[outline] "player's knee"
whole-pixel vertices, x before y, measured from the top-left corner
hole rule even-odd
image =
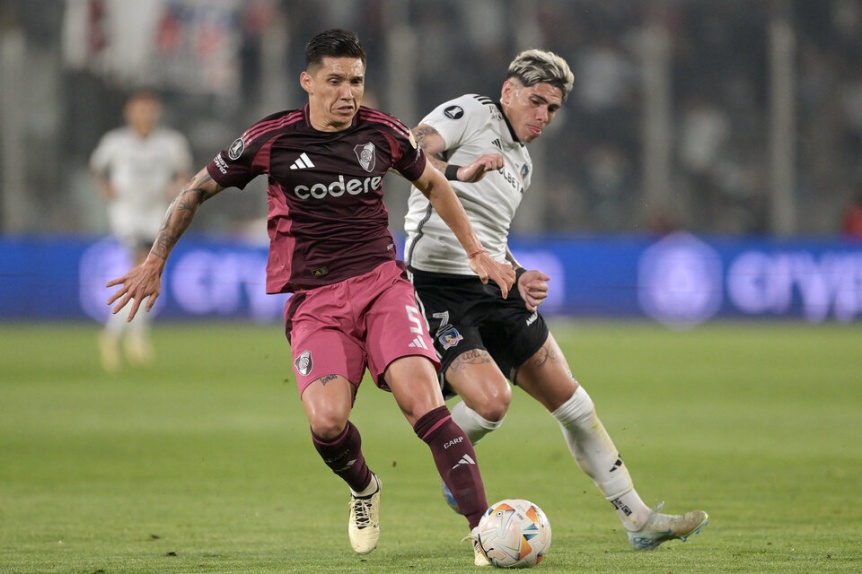
[[[344,431],[347,424],[347,421],[333,413],[317,413],[309,422],[313,434],[320,439],[328,442],[337,439]]]
[[[501,422],[504,418],[509,408],[512,398],[511,388],[507,385],[496,392],[487,394],[479,404],[470,406],[484,419],[491,422]]]

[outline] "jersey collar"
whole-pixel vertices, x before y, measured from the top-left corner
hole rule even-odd
[[[508,129],[513,142],[517,143],[522,146],[526,145],[520,141],[515,132],[504,112],[501,105],[501,101],[495,101],[494,103],[498,109],[505,122]]]
[[[302,106],[302,113],[307,127],[319,132],[312,124],[310,117],[310,104],[307,103]],[[356,127],[359,123],[359,119],[360,111],[358,110],[356,114],[352,118],[350,127],[344,129],[351,129]],[[323,133],[339,133],[337,132],[320,132]],[[360,110],[364,107],[360,106]],[[344,131],[343,129],[338,131]]]

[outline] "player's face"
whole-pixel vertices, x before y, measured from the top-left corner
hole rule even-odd
[[[149,135],[158,123],[161,111],[161,106],[156,99],[140,97],[131,99],[126,105],[125,110],[125,117],[128,124],[139,134],[145,137]]]
[[[546,83],[542,83],[526,87],[515,79],[504,81],[501,97],[501,103],[505,114],[520,141],[528,143],[540,136],[544,130],[553,120],[562,103],[562,91],[558,88]]]
[[[300,79],[302,87],[309,95],[310,114],[313,127],[322,131],[339,131],[347,128],[358,111],[364,92],[364,76],[365,68],[360,58],[339,58],[325,57],[321,65],[302,72]]]

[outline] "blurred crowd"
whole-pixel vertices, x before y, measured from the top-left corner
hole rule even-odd
[[[575,90],[535,156],[544,173],[529,192],[543,197],[521,231],[642,233],[684,229],[702,233],[753,234],[769,232],[770,21],[781,4],[793,23],[795,58],[795,131],[793,194],[799,216],[793,227],[800,234],[837,234],[862,183],[862,2],[847,0],[253,0],[153,0],[152,4],[129,0],[0,0],[0,27],[8,76],[11,33],[23,39],[27,61],[24,93],[17,100],[24,108],[5,111],[24,125],[22,141],[10,144],[22,146],[30,222],[23,225],[23,232],[97,232],[104,228],[86,160],[102,133],[120,124],[122,103],[132,88],[157,88],[165,103],[165,122],[187,134],[198,168],[258,117],[301,103],[295,80],[303,66],[303,44],[313,32],[334,26],[357,30],[369,54],[368,86],[375,105],[413,125],[441,101],[467,92],[496,97],[508,62],[519,50],[534,46],[552,50],[569,60],[576,77]],[[670,156],[669,202],[651,210],[645,195],[643,36],[648,22],[658,22],[669,40]],[[263,194],[250,202],[239,194],[208,211],[199,224],[211,233],[236,232],[266,211]],[[391,89],[393,75],[406,68],[411,72],[413,105],[402,110]],[[111,10],[121,4],[159,6],[112,28],[106,23]],[[391,203],[393,228],[401,226],[398,199]],[[145,21],[154,34],[138,34]]]

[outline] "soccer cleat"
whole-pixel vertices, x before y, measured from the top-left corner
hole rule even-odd
[[[708,519],[707,513],[699,510],[687,512],[683,515],[671,515],[659,513],[663,505],[659,504],[650,514],[649,518],[642,528],[635,532],[628,532],[629,541],[635,550],[654,550],[667,541],[677,539],[684,541],[691,535],[698,534],[703,527],[707,525]]]
[[[100,362],[103,370],[109,374],[115,374],[121,369],[122,363],[119,341],[107,333],[100,334],[99,342]]]
[[[458,514],[464,515],[461,511],[457,502],[445,482],[441,481],[442,492],[445,500],[449,507]]]
[[[154,355],[152,345],[147,337],[139,334],[133,334],[126,337],[124,348],[126,357],[131,365],[142,366],[152,363]]]
[[[368,554],[376,548],[379,540],[379,508],[380,504],[381,482],[374,474],[373,479],[377,481],[378,489],[370,496],[358,497],[352,495],[349,504],[350,511],[349,516],[348,532],[351,544],[355,552],[359,554]]]
[[[480,547],[478,536],[478,528],[473,528],[470,534],[461,541],[467,540],[471,541],[474,553],[474,565],[482,567],[492,565]]]

